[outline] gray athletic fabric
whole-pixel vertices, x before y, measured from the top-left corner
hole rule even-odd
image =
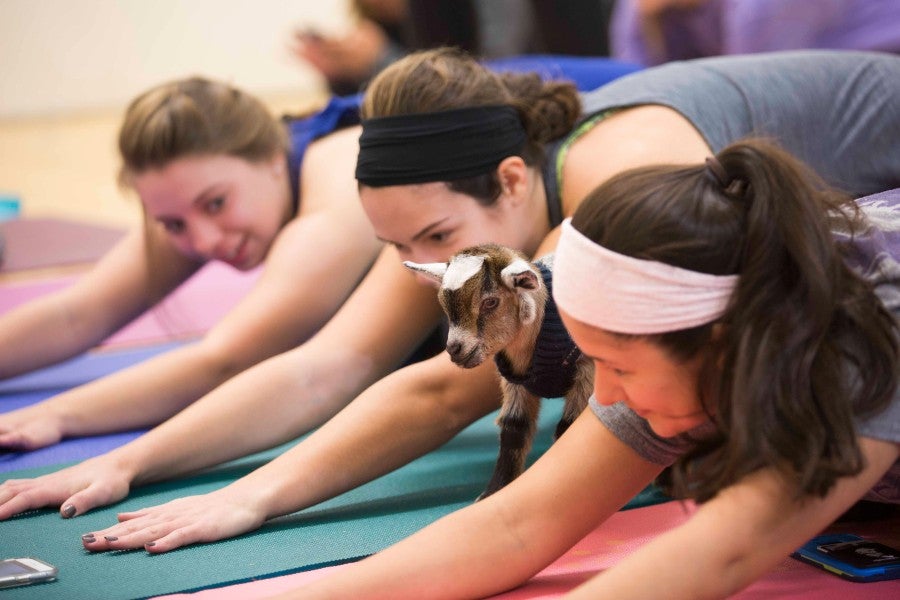
[[[900,187],[900,56],[869,52],[809,50],[711,58],[671,63],[624,76],[582,96],[586,117],[608,109],[648,104],[666,105],[684,115],[700,132],[715,153],[734,141],[749,136],[763,136],[775,139],[786,149],[812,167],[831,184],[857,197]]]

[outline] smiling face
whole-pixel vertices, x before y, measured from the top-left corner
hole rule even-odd
[[[658,436],[671,437],[687,431],[707,421],[708,417],[700,403],[697,386],[701,359],[697,358],[687,362],[677,362],[658,346],[643,339],[623,339],[574,319],[560,310],[563,321],[573,340],[595,364],[595,396],[598,403],[607,406],[622,401],[646,421]]]
[[[134,176],[131,181],[143,204],[147,218],[163,227],[176,249],[185,256],[206,260],[221,260],[241,270],[251,270],[263,261],[280,229],[291,216],[290,189],[283,157],[279,156],[268,161],[256,163],[225,155],[179,157],[160,169],[148,170]]]

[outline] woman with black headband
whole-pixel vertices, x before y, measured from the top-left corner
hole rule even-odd
[[[311,426],[310,410],[348,402],[415,346],[438,322],[440,313],[433,288],[418,285],[399,261],[440,262],[464,246],[492,240],[536,256],[554,249],[556,227],[594,187],[623,170],[652,163],[687,164],[700,162],[725,141],[756,131],[777,138],[824,174],[839,176],[853,193],[862,194],[888,187],[896,172],[884,157],[900,134],[900,116],[888,106],[900,85],[900,59],[872,54],[815,53],[701,61],[630,75],[583,98],[588,108],[579,118],[579,98],[571,87],[527,77],[498,76],[456,52],[441,50],[410,55],[379,74],[365,95],[357,174],[363,206],[378,236],[389,244],[369,275],[332,321],[309,343],[265,363],[267,400],[243,376],[128,447],[82,470],[20,484],[9,504],[20,510],[29,507],[27,498],[53,498],[54,503],[97,483],[124,485],[182,473],[292,438]],[[185,499],[125,516],[125,522],[86,537],[85,548],[96,550],[142,547],[160,553],[195,541],[219,539],[254,529],[268,518],[310,506],[388,472],[445,443],[466,426],[499,407],[500,393],[492,364],[464,371],[442,354],[384,377],[308,438],[272,462],[231,485],[203,497]],[[80,511],[110,500],[90,492],[74,497]],[[855,80],[858,92],[839,84]],[[0,505],[2,517],[15,512]]]

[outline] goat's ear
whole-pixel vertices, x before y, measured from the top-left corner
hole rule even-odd
[[[511,289],[518,288],[528,290],[537,289],[540,285],[538,277],[531,265],[526,261],[521,259],[517,259],[506,267],[501,272],[501,278],[505,285]]]
[[[403,264],[409,269],[413,271],[424,275],[438,284],[441,284],[448,267],[447,263],[426,263],[422,264],[409,261],[404,261]]]

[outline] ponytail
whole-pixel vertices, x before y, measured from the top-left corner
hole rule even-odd
[[[854,416],[873,412],[886,406],[896,385],[898,361],[897,324],[876,297],[870,285],[846,264],[846,249],[834,241],[834,230],[861,231],[864,224],[854,201],[832,190],[801,162],[771,143],[758,140],[732,144],[716,157],[729,181],[716,181],[721,196],[745,212],[743,234],[737,259],[740,278],[729,308],[722,320],[725,329],[718,351],[723,366],[711,409],[722,436],[707,447],[701,447],[683,463],[687,465],[703,458],[702,481],[698,469],[681,468],[682,483],[695,492],[701,500],[712,496],[717,490],[762,467],[774,466],[796,485],[798,493],[824,496],[840,477],[856,475],[865,464],[856,439]]]

